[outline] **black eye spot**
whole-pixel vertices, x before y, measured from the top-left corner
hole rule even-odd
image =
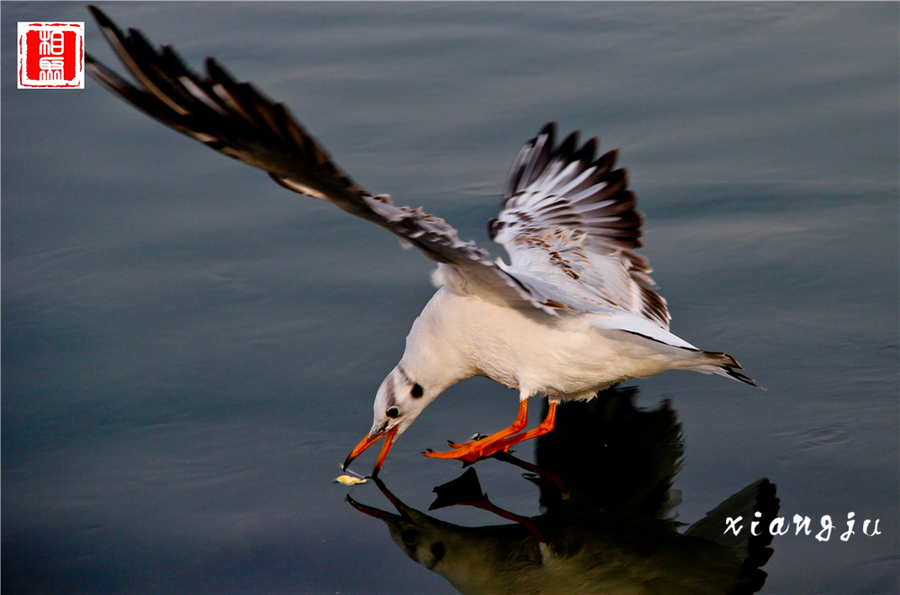
[[[501,232],[506,225],[506,222],[499,221],[497,218],[492,218],[488,223],[488,228],[490,239],[494,240],[500,231]]]
[[[417,539],[417,532],[412,529],[406,529],[401,535],[402,542],[408,545],[412,545],[416,543]]]
[[[411,393],[412,397],[417,398],[419,398],[423,396],[423,388],[417,383],[415,383],[411,389]]]
[[[434,542],[431,547],[431,552],[434,557],[434,563],[438,562],[444,557],[445,553],[445,548],[441,542]]]
[[[391,418],[397,418],[399,415],[399,409],[396,407],[391,407],[386,411],[386,415]]]

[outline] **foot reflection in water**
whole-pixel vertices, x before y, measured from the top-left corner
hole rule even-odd
[[[763,478],[745,487],[688,528],[674,520],[671,509],[681,501],[672,485],[685,450],[676,413],[666,401],[656,411],[635,409],[636,389],[609,389],[590,402],[569,403],[558,409],[557,428],[566,428],[539,438],[536,467],[503,452],[495,458],[533,470],[525,477],[540,486],[542,515],[527,518],[495,506],[483,491],[472,467],[457,479],[436,488],[437,497],[430,510],[456,505],[471,505],[491,512],[513,523],[480,527],[464,527],[448,523],[409,507],[392,494],[381,479],[374,480],[398,513],[389,512],[361,504],[348,496],[348,501],[358,510],[385,522],[395,543],[415,562],[443,576],[461,593],[561,593],[734,594],[755,593],[763,587],[767,574],[761,569],[772,554],[770,533],[761,530],[759,535],[725,533],[727,517],[755,520],[765,529],[780,509],[774,484]]]

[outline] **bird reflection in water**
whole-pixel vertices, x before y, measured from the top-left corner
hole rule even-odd
[[[539,437],[535,467],[505,452],[494,458],[535,471],[524,476],[539,486],[542,515],[527,518],[498,507],[484,494],[473,467],[455,480],[434,489],[438,496],[429,510],[456,505],[470,505],[489,511],[513,523],[479,527],[465,527],[449,523],[404,505],[379,478],[374,481],[398,513],[387,512],[347,498],[356,509],[385,522],[395,543],[414,561],[443,576],[461,593],[554,593],[739,594],[759,592],[768,576],[762,569],[772,553],[769,531],[753,537],[746,529],[739,535],[725,534],[727,516],[758,520],[761,528],[767,527],[780,508],[775,486],[765,478],[748,485],[689,527],[674,520],[673,509],[681,500],[672,486],[685,450],[677,415],[667,400],[654,410],[638,410],[634,405],[636,388],[605,390],[593,401],[567,403],[556,412],[559,431]]]

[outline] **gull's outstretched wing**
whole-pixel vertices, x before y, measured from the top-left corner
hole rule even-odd
[[[170,46],[155,50],[138,30],[130,29],[126,35],[99,9],[90,5],[91,11],[115,52],[139,84],[133,85],[87,55],[87,69],[100,83],[132,105],[170,127],[191,137],[222,153],[265,171],[278,183],[289,190],[331,202],[350,213],[385,227],[438,263],[448,265],[456,275],[444,275],[444,279],[457,279],[457,285],[488,299],[517,307],[536,307],[551,313],[557,311],[540,292],[515,278],[492,261],[488,253],[469,242],[461,242],[456,231],[441,219],[414,209],[393,205],[388,195],[373,196],[355,183],[331,159],[327,152],[292,116],[283,104],[272,102],[249,84],[237,82],[210,57],[206,62],[207,76],[203,78],[188,70]]]
[[[553,302],[580,311],[626,311],[667,330],[670,317],[664,299],[655,292],[647,259],[633,251],[640,247],[641,217],[635,210],[636,197],[628,190],[625,170],[615,168],[616,151],[610,151],[595,159],[597,140],[592,138],[579,148],[576,132],[571,134],[558,146],[554,146],[555,124],[549,123],[520,152],[509,174],[500,215],[490,223],[491,238],[505,247],[511,258],[511,265],[501,265],[503,269]]]

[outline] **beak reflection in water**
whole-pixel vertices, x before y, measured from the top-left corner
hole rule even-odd
[[[385,439],[371,474],[372,477],[377,476],[386,457],[391,448],[398,429],[396,425],[395,427],[387,431],[383,431],[368,435],[352,450],[341,467],[346,471],[350,464],[362,453],[374,444],[384,435]]]

